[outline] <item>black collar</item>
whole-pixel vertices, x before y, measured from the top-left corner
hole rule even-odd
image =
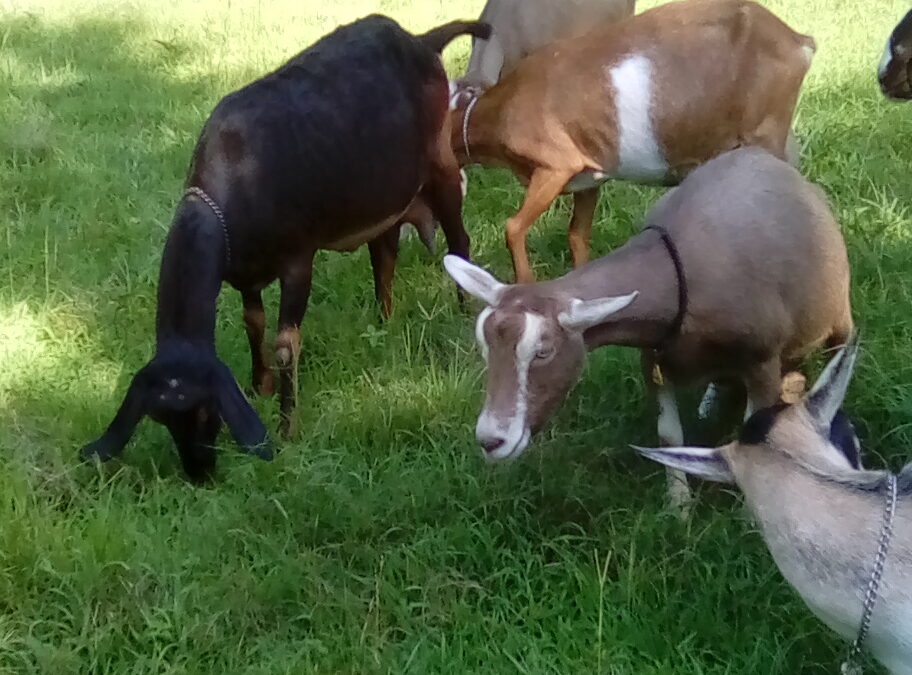
[[[688,291],[682,262],[677,248],[666,229],[658,225],[649,225],[642,230],[653,230],[657,232],[674,266],[677,281],[678,299],[678,310],[668,329],[655,348],[655,352],[660,352],[666,348],[669,342],[679,334],[688,306]]]

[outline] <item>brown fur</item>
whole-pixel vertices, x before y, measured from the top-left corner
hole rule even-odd
[[[507,224],[507,242],[513,258],[516,281],[525,282],[534,279],[525,250],[526,231],[576,175],[594,170],[611,176],[618,169],[619,135],[615,96],[608,70],[634,53],[647,57],[652,65],[652,122],[660,148],[669,169],[663,181],[673,185],[693,168],[724,151],[743,146],[758,145],[783,160],[796,101],[814,49],[813,39],[795,32],[762,6],[746,0],[689,0],[663,5],[622,22],[601,24],[583,36],[554,43],[530,55],[512,73],[480,97],[469,115],[467,154],[462,129],[465,105],[456,110],[452,144],[461,162],[471,161],[509,167],[528,188],[523,206]],[[575,267],[586,262],[596,187],[576,193],[571,245]]]

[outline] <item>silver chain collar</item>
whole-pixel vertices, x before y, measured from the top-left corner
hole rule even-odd
[[[861,675],[862,668],[859,662],[860,653],[870,627],[873,610],[877,600],[887,554],[892,536],[897,497],[897,476],[891,473],[889,477],[887,497],[885,502],[882,526],[872,571],[865,595],[862,616],[858,634],[840,668],[840,675]]]
[[[192,185],[185,190],[184,197],[191,196],[195,196],[204,202],[212,211],[218,220],[223,231],[225,247],[226,268],[230,267],[231,259],[230,239],[227,224],[223,212],[217,204],[205,191],[200,188]]]
[[[469,129],[470,115],[479,99],[479,95],[475,94],[467,105],[464,115],[462,127],[463,141],[467,160],[467,164],[472,163],[470,153],[468,133]]]

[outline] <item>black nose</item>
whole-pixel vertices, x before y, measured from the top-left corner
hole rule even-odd
[[[480,442],[485,452],[489,454],[494,452],[501,447],[504,443],[504,439],[500,438],[490,438],[484,440]]]

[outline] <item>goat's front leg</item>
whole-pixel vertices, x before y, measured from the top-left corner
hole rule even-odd
[[[381,314],[383,319],[388,319],[392,311],[392,286],[397,259],[401,225],[395,225],[368,243],[375,287],[375,295],[380,307]]]
[[[655,355],[651,350],[644,350],[641,354],[641,365],[647,389],[655,398],[658,410],[657,428],[660,445],[664,447],[679,447],[684,445],[683,427],[681,423],[673,384],[658,371]],[[681,518],[687,518],[692,504],[692,497],[685,472],[666,468],[667,493],[670,506]]]
[[[292,430],[292,416],[297,404],[297,376],[300,345],[300,324],[306,311],[312,282],[313,252],[291,265],[280,277],[281,292],[279,317],[275,348],[276,365],[279,373],[280,393],[280,410],[281,414],[280,431],[282,435],[289,436]]]
[[[591,232],[594,215],[598,200],[598,187],[573,193],[574,206],[568,233],[568,239],[574,267],[579,267],[588,262],[590,249]]]
[[[756,411],[776,404],[780,396],[782,380],[782,367],[780,358],[777,356],[757,365],[748,372],[744,380],[747,393],[747,399],[743,418],[746,422]]]
[[[559,195],[574,174],[564,171],[540,168],[535,170],[532,174],[521,209],[506,222],[506,243],[512,256],[516,283],[532,283],[535,279],[528,258],[526,247],[526,239],[528,231],[537,219],[553,202]]]
[[[255,392],[264,396],[271,396],[274,392],[274,382],[273,375],[267,364],[264,341],[266,319],[260,291],[250,290],[245,290],[241,292],[243,304],[244,321],[252,358],[252,387]]]

